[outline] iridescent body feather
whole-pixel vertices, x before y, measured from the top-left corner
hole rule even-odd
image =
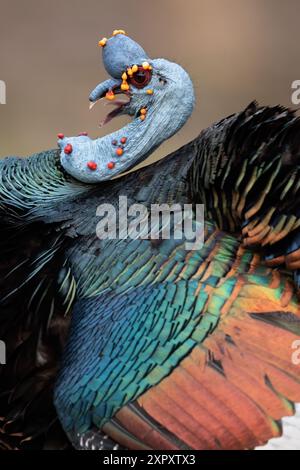
[[[47,200],[47,218],[34,200],[40,201],[46,186],[41,185],[32,192],[27,189],[26,208],[14,214],[13,223],[24,227],[24,216],[29,229],[35,226],[45,234],[48,248],[42,257],[38,246],[37,262],[32,256],[20,266],[23,287],[9,294],[7,309],[36,291],[36,303],[44,302],[43,319],[30,307],[28,325],[37,324],[43,333],[38,341],[24,342],[19,354],[31,349],[36,350],[40,363],[30,366],[30,375],[36,380],[48,370],[47,381],[41,383],[51,401],[55,372],[47,335],[61,336],[55,325],[64,319],[67,306],[74,297],[72,290],[76,288],[76,302],[72,312],[71,329],[61,371],[56,386],[56,406],[63,426],[76,445],[76,435],[98,427],[125,448],[251,448],[280,434],[280,418],[293,414],[292,402],[300,402],[299,368],[291,363],[291,345],[300,332],[298,299],[290,277],[265,265],[257,251],[242,246],[238,236],[222,232],[208,221],[205,228],[205,243],[201,251],[185,251],[183,241],[119,240],[100,241],[95,234],[97,205],[108,200],[117,207],[119,195],[126,195],[130,201],[146,204],[168,202],[189,202],[197,190],[190,185],[204,140],[202,136],[158,163],[99,187],[80,185],[63,173],[57,165],[57,152],[35,156],[40,165],[50,165],[59,184],[49,184]],[[48,278],[47,265],[51,267],[54,259],[57,268],[55,283],[63,285],[62,307],[51,308],[50,299],[59,300],[53,291],[33,289],[32,285],[39,286],[41,275]],[[14,165],[16,189],[10,191],[10,201],[22,201],[24,186],[23,167],[34,161],[30,159]],[[8,409],[14,406],[18,426],[22,428],[27,415],[34,427],[29,405],[22,414],[13,393]],[[16,380],[15,362],[11,363],[13,390],[18,390],[27,404],[25,390],[28,374]],[[23,309],[19,308],[16,320],[24,336]],[[24,273],[37,263],[38,268],[24,284]],[[9,443],[17,438],[9,437],[13,424],[6,424],[5,429]],[[50,250],[49,239],[53,237],[60,240]],[[17,178],[22,178],[22,192],[18,191]],[[16,287],[17,268],[10,284]],[[31,393],[30,402],[37,405],[35,394]],[[3,204],[8,201],[6,192],[2,197]],[[45,421],[48,429],[49,418],[46,412]],[[10,212],[7,224],[12,224]],[[238,233],[238,222],[233,229]],[[54,197],[56,204],[48,203]]]

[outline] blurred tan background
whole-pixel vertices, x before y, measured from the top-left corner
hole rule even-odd
[[[110,36],[113,29],[124,28],[130,36],[142,44],[151,57],[162,57],[169,58],[183,65],[189,72],[195,85],[197,96],[197,106],[192,118],[179,134],[163,145],[153,157],[159,157],[191,139],[212,122],[241,109],[255,98],[264,105],[281,103],[290,106],[291,82],[300,78],[299,54],[300,50],[300,0],[71,0],[0,0],[0,80],[5,80],[7,87],[7,105],[0,105],[0,156],[13,155],[25,155],[56,146],[56,135],[59,131],[72,136],[85,129],[94,137],[107,133],[123,125],[127,118],[119,118],[100,130],[96,126],[109,110],[100,103],[92,111],[88,111],[88,95],[95,85],[107,77],[102,67],[100,49],[97,45],[102,36]]]

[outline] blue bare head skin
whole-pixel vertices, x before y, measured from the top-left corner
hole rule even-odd
[[[186,71],[179,65],[164,59],[150,59],[142,47],[122,32],[117,32],[109,39],[104,39],[99,42],[103,50],[103,60],[104,66],[111,78],[99,84],[91,93],[89,98],[92,106],[101,99],[109,99],[116,107],[105,119],[104,124],[117,115],[127,114],[133,118],[131,122],[117,131],[94,140],[85,135],[74,137],[63,137],[59,139],[58,144],[61,150],[61,163],[65,170],[76,179],[86,183],[95,183],[111,179],[127,171],[149,156],[159,145],[179,131],[190,116],[194,108],[195,98],[192,81]],[[119,94],[124,96],[123,100],[116,99]]]

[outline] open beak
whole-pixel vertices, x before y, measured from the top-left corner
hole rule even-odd
[[[115,109],[112,110],[99,125],[99,127],[102,127],[118,115],[122,114],[123,108],[127,105],[130,100],[130,93],[121,90],[121,85],[122,81],[119,79],[109,79],[97,85],[97,86],[91,93],[89,98],[90,102],[90,109],[92,109],[98,101],[105,97],[109,100],[108,103],[115,106]],[[116,100],[114,96],[119,94],[127,95],[124,100]]]

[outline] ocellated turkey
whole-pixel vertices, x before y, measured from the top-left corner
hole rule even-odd
[[[172,94],[164,91],[157,104],[153,98],[168,87],[168,64],[162,58],[152,62],[140,47],[120,31],[102,45],[105,65],[112,77],[109,87],[100,85],[91,96],[92,102],[101,98],[109,91],[116,95],[123,91],[117,77],[126,73],[131,105],[117,105],[134,117],[134,124],[98,144],[84,136],[72,138],[59,137],[60,149],[40,153],[25,159],[11,157],[1,161],[0,200],[1,222],[1,295],[0,338],[7,344],[7,364],[1,367],[1,448],[67,448],[70,441],[75,448],[184,449],[247,449],[256,447],[281,434],[281,418],[295,414],[294,403],[300,403],[300,366],[293,362],[293,344],[300,338],[299,283],[300,252],[299,201],[300,122],[294,112],[282,107],[260,107],[254,101],[244,110],[213,125],[188,144],[156,163],[117,178],[113,178],[148,156],[160,143],[178,130],[191,112],[193,102],[184,95],[191,92],[189,80],[177,67],[170,66]],[[186,250],[185,239],[99,239],[96,234],[98,205],[109,203],[118,210],[119,196],[126,196],[130,204],[139,203],[150,209],[151,204],[205,204],[204,245],[200,250]],[[116,156],[112,169],[105,165],[113,159],[111,151],[122,136],[137,143],[134,132],[145,140],[139,154],[128,149],[128,159],[119,165]],[[178,99],[178,121],[175,111],[168,122],[164,106],[169,110]],[[128,73],[137,63],[140,76],[134,83]],[[141,108],[146,110],[146,127],[142,129]],[[294,434],[284,445],[296,446]],[[147,106],[144,86],[151,87]],[[161,128],[154,113],[163,115]],[[121,147],[126,159],[127,144]],[[86,166],[92,160],[97,167]]]

